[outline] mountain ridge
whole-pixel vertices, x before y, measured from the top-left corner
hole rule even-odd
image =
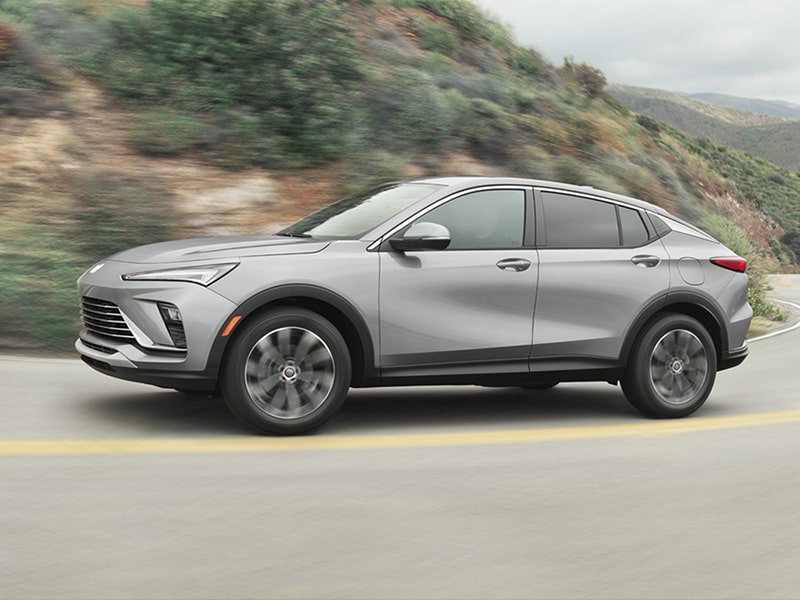
[[[775,164],[794,171],[800,171],[800,156],[797,151],[800,146],[800,120],[792,120],[762,113],[750,112],[697,99],[692,95],[627,85],[614,84],[608,87],[608,92],[628,109],[666,123],[686,132],[693,137],[707,139],[715,143],[733,147],[763,158]]]
[[[688,94],[689,97],[727,107],[745,111],[770,115],[793,120],[800,120],[800,105],[790,102],[782,100],[749,98],[717,93],[705,92]]]

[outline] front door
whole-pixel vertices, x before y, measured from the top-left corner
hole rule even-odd
[[[528,371],[538,270],[538,252],[526,243],[526,214],[531,207],[530,192],[520,187],[474,191],[447,200],[413,221],[443,224],[450,231],[451,241],[445,250],[409,251],[382,251],[380,258],[380,351],[383,376],[423,376],[427,374],[471,375]]]

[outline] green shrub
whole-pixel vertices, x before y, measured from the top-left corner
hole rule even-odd
[[[436,78],[436,82],[439,87],[446,90],[455,89],[464,96],[471,99],[483,99],[510,109],[516,110],[518,94],[517,89],[507,82],[499,78],[472,72],[445,73]]]
[[[607,83],[605,75],[598,69],[586,63],[576,63],[572,57],[566,57],[564,60],[564,65],[562,70],[566,76],[572,79],[578,86],[580,90],[586,97],[591,98],[597,97],[601,94]]]
[[[434,23],[422,29],[422,48],[426,50],[438,52],[446,56],[453,56],[457,53],[459,46],[458,39],[449,26],[443,23]]]
[[[732,221],[723,215],[716,213],[706,212],[703,216],[700,223],[700,227],[734,252],[740,256],[749,259],[754,251],[753,246],[743,231]]]
[[[224,168],[236,170],[245,168],[250,165],[274,168],[278,167],[291,166],[277,149],[278,144],[273,138],[273,133],[265,128],[263,121],[256,115],[251,112],[238,110],[229,112],[219,117],[212,126],[205,128],[203,143],[208,149],[215,162]]]
[[[575,185],[586,185],[589,178],[589,170],[584,163],[574,158],[568,156],[564,156],[557,160],[554,165],[554,172],[558,181]]]
[[[507,175],[511,176],[545,180],[555,180],[557,177],[552,159],[536,155],[530,152],[521,152],[520,155],[509,161],[505,171]]]
[[[297,0],[220,2],[216,0],[152,0],[145,9],[127,6],[115,9],[105,20],[105,41],[93,57],[84,61],[81,69],[102,81],[116,95],[137,103],[168,105],[177,110],[222,113],[243,108],[254,113],[261,122],[259,128],[273,133],[283,152],[311,163],[335,158],[353,126],[356,104],[354,83],[361,78],[360,57],[354,46],[356,36],[340,3]]]
[[[412,68],[400,68],[382,74],[373,78],[368,87],[366,98],[371,116],[371,129],[378,134],[373,136],[382,147],[394,147],[402,149],[419,145],[422,151],[437,151],[449,132],[452,116],[447,109],[445,97],[427,73]]]
[[[659,134],[661,130],[661,126],[658,121],[650,117],[643,115],[636,115],[636,122],[645,129],[652,134]]]
[[[4,324],[0,337],[0,344],[10,343],[26,348],[41,348],[49,352],[70,350],[79,329],[78,306],[75,282],[87,265],[67,240],[54,235],[52,227],[30,224],[21,224],[16,231],[22,235],[19,241],[24,240],[24,245],[5,244],[0,241],[0,287],[4,290],[0,297],[0,319]]]
[[[202,98],[195,90],[187,89],[193,87],[184,78],[179,67],[167,64],[149,64],[149,58],[146,52],[139,50],[131,50],[125,53],[116,53],[100,54],[89,60],[81,61],[77,68],[82,73],[97,77],[112,94],[121,97],[134,104],[148,106],[170,103],[185,93],[195,99]]]
[[[466,41],[477,42],[481,40],[490,40],[492,36],[492,31],[489,25],[490,20],[469,0],[393,0],[394,5],[400,7],[413,7],[422,8],[449,21],[456,30],[461,38]]]
[[[410,170],[408,162],[399,154],[380,150],[372,152],[361,152],[349,158],[344,164],[340,175],[339,194],[343,197],[349,196],[386,182],[401,180],[407,178]]]
[[[511,51],[508,60],[510,66],[516,71],[526,76],[534,78],[538,78],[546,71],[546,63],[539,53],[532,49],[526,48],[514,47]]]
[[[491,46],[502,54],[505,55],[512,51],[516,46],[511,32],[503,25],[491,20],[484,15],[484,25],[486,29],[486,38]]]
[[[126,248],[170,238],[175,220],[171,200],[157,180],[149,179],[145,181],[134,177],[110,171],[101,171],[88,174],[77,182],[75,204],[75,240],[86,255],[96,260]]]
[[[500,162],[508,159],[516,148],[516,134],[514,124],[510,114],[501,106],[485,99],[477,98],[470,101],[470,108],[463,128],[458,132],[466,141],[473,155],[488,162]]]
[[[580,117],[571,120],[568,124],[567,128],[569,141],[574,150],[585,156],[590,156],[597,142],[597,126],[591,118]]]
[[[194,118],[166,109],[157,109],[136,116],[133,121],[133,125],[130,136],[131,143],[141,154],[159,156],[177,155],[184,151],[198,146],[201,142],[204,129],[204,125]]]
[[[0,15],[15,23],[31,21],[38,7],[37,4],[29,0],[0,0]]]
[[[43,94],[63,89],[63,81],[60,67],[57,63],[43,48],[40,44],[7,23],[0,22],[0,85],[4,88]]]

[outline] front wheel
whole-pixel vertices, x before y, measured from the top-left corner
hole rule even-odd
[[[692,317],[679,314],[667,314],[652,322],[642,334],[634,348],[625,374],[621,382],[626,397],[633,406],[645,415],[658,418],[671,418],[689,415],[701,407],[711,392],[716,377],[717,361],[716,351],[712,338],[702,324]]]
[[[222,380],[222,392],[227,404],[236,417],[249,426],[262,433],[283,434],[305,433],[319,426],[332,417],[340,408],[348,391],[351,377],[351,362],[346,344],[340,333],[328,320],[313,312],[300,308],[278,308],[269,311],[245,324],[226,358]]]

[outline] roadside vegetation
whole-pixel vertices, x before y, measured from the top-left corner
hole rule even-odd
[[[189,163],[232,173],[289,174],[302,183],[293,199],[301,206],[315,206],[379,181],[430,174],[509,174],[559,180],[629,194],[668,208],[709,231],[750,260],[753,283],[751,301],[759,315],[775,311],[765,301],[761,273],[794,269],[800,253],[800,176],[743,153],[697,140],[646,117],[631,113],[605,93],[605,76],[595,68],[567,57],[561,65],[549,64],[536,50],[517,45],[508,30],[466,0],[278,0],[270,3],[257,0],[0,0],[0,120],[9,140],[46,142],[57,127],[58,158],[46,161],[40,148],[32,148],[29,166],[0,174],[2,237],[0,241],[0,318],[5,324],[0,345],[12,339],[31,347],[68,348],[77,326],[74,279],[93,262],[120,248],[182,234],[175,199],[182,189],[179,176],[159,176],[143,168],[160,160],[179,171]],[[95,122],[91,136],[68,131],[71,123],[86,117],[85,89],[100,90],[109,123]],[[131,155],[112,164],[97,148],[97,139],[126,148]]]

